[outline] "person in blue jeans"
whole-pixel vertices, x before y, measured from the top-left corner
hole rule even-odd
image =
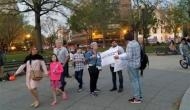
[[[115,56],[115,60],[116,59],[120,58],[122,60],[126,60],[127,64],[127,69],[133,92],[133,97],[128,100],[131,103],[142,103],[142,92],[141,88],[142,90],[140,79],[140,64],[141,54],[140,56],[141,49],[140,45],[135,39],[134,41],[134,36],[133,32],[129,32],[129,33],[125,35],[125,38],[127,46],[126,51],[126,55],[124,56],[118,57],[120,56]]]
[[[90,44],[91,48],[85,55],[85,59],[88,65],[88,69],[90,77],[90,94],[94,96],[95,96],[99,95],[96,93],[100,91],[101,90],[97,89],[97,83],[99,75],[99,73],[101,70],[101,57],[99,52],[97,52],[98,46],[99,45],[95,42],[93,42]]]
[[[74,54],[73,59],[74,66],[75,72],[75,79],[78,81],[79,85],[78,92],[81,92],[82,91],[83,79],[82,81],[83,73],[84,66],[85,60],[83,53],[82,55],[82,50],[79,48],[78,48],[76,53]]]

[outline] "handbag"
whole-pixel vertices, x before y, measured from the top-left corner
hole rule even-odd
[[[31,65],[29,66],[31,66],[30,77],[32,80],[36,81],[40,81],[43,77],[43,73],[41,69],[39,70],[37,70],[33,69]]]

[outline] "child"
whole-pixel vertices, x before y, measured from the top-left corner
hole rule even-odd
[[[77,49],[77,52],[74,54],[73,59],[75,71],[75,77],[79,84],[78,92],[81,92],[82,90],[82,86],[83,80],[82,82],[83,72],[85,60],[83,53],[82,55],[82,50],[81,49]]]
[[[52,62],[51,60],[49,74],[51,86],[54,100],[51,104],[52,106],[56,104],[57,102],[56,95],[56,91],[58,91],[62,93],[63,100],[64,99],[66,99],[67,98],[66,93],[61,91],[59,88],[61,86],[60,79],[61,75],[63,72],[63,68],[62,64],[58,61],[58,58],[57,57],[54,53],[51,58]]]

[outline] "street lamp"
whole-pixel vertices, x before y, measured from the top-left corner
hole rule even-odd
[[[32,36],[29,34],[27,34],[26,37],[28,39]]]
[[[123,33],[124,35],[128,32],[127,31],[126,29],[123,29]]]

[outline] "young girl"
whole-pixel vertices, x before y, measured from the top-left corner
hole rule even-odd
[[[54,99],[52,103],[51,104],[52,106],[56,104],[57,102],[56,95],[56,91],[62,92],[62,95],[63,99],[66,99],[67,97],[65,92],[63,92],[59,89],[61,85],[60,80],[61,75],[63,72],[63,67],[61,63],[59,62],[57,57],[54,53],[51,58],[52,60],[50,64],[50,68],[49,73],[50,81],[53,95],[53,99]]]

